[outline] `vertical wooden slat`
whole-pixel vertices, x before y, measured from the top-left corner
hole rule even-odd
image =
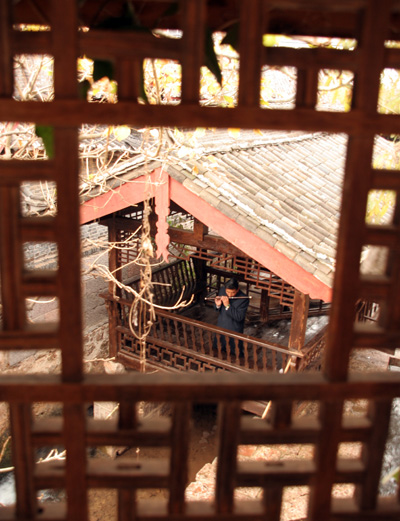
[[[200,85],[200,69],[204,62],[205,21],[206,9],[206,5],[204,0],[181,0],[182,14],[183,34],[182,43],[185,50],[183,54],[182,64],[182,102],[195,103],[199,103]]]
[[[279,485],[271,485],[264,488],[263,493],[263,498],[264,510],[266,517],[269,521],[279,521],[281,518],[281,509],[283,490]]]
[[[85,403],[73,404],[66,403],[64,406],[64,441],[67,454],[66,459],[65,474],[65,481],[67,500],[67,521],[73,521],[77,520],[84,521],[88,520],[88,504],[86,474],[87,460],[85,439],[86,423]]]
[[[77,129],[55,129],[55,160],[57,172],[57,201],[58,205],[57,222],[59,261],[58,283],[59,289],[60,315],[60,345],[62,352],[62,372],[64,380],[77,382],[81,380],[83,368],[82,335],[81,337],[82,325],[80,242],[78,182],[78,160],[77,156],[78,144]]]
[[[25,322],[25,307],[21,295],[22,257],[22,248],[19,240],[20,236],[18,223],[20,199],[20,194],[18,186],[6,188],[1,188],[1,172],[0,174],[0,274],[1,290],[3,309],[3,326],[5,330],[16,330],[22,328]]]
[[[118,521],[130,521],[134,519],[136,508],[136,490],[126,488],[118,491]],[[119,404],[119,414],[118,425],[119,429],[135,429],[137,426],[137,417],[136,402],[126,394],[125,394]]]
[[[12,441],[12,456],[15,469],[16,509],[16,514],[18,519],[33,519],[36,513],[36,492],[34,488],[33,470],[34,468],[34,456],[32,444],[31,433],[32,422],[31,417],[31,408],[30,404],[24,403],[15,403],[10,405],[10,417]]]
[[[370,176],[372,156],[373,137],[351,137],[349,139],[343,193],[339,236],[337,250],[337,265],[334,284],[333,297],[328,336],[325,369],[330,378],[344,379],[347,374],[347,361],[351,350],[353,339],[353,327],[355,315],[355,307],[358,295],[359,264],[363,239],[360,230],[364,228],[368,189],[370,185]]]
[[[59,4],[58,2],[51,2],[51,23],[54,28],[51,32],[52,42],[52,51],[54,58],[54,91],[55,99],[77,99],[78,94],[77,61],[79,55],[78,38],[78,23],[77,2],[72,2],[68,3],[68,8]]]
[[[371,434],[367,443],[363,445],[362,460],[366,467],[365,477],[358,493],[360,510],[372,510],[376,508],[379,485],[381,476],[382,462],[386,446],[390,420],[390,415],[392,404],[391,400],[379,400],[369,405],[368,416],[372,424]]]
[[[347,361],[352,348],[354,312],[357,296],[360,256],[365,225],[365,214],[368,191],[372,185],[372,175],[371,171],[373,142],[374,134],[362,136],[363,129],[353,129],[361,134],[349,138],[344,184],[337,253],[337,266],[335,276],[330,324],[327,346],[326,373],[330,378],[345,379],[347,372]],[[389,17],[391,4],[390,0],[371,0],[367,5],[359,49],[360,65],[358,74],[355,78],[355,86],[353,94],[353,107],[367,112],[376,112],[379,88],[380,74],[383,67],[385,31],[389,24]]]
[[[296,107],[301,108],[299,107],[314,109],[317,102],[318,80],[318,69],[313,68],[308,70],[299,69],[297,72],[296,102]]]
[[[0,97],[11,97],[13,93],[13,58],[11,42],[12,36],[11,2],[8,0],[0,0],[0,78]]]
[[[141,73],[142,63],[137,60],[122,59],[117,62],[116,73],[116,79],[118,86],[118,100],[127,100],[136,101],[141,94],[140,87],[140,83],[143,77]]]
[[[321,424],[321,429],[319,433],[319,438],[315,450],[314,458],[316,469],[310,492],[310,496],[308,518],[311,521],[318,521],[324,519],[329,519],[329,515],[331,504],[331,493],[336,471],[337,452],[341,428],[342,410],[342,403],[339,402],[335,403],[322,403],[319,412],[319,417]]]
[[[396,226],[398,231],[397,236],[398,236],[397,243],[392,249],[389,254],[387,262],[386,273],[390,277],[391,283],[385,311],[385,327],[389,330],[395,330],[400,325],[400,300],[398,297],[400,293],[400,186],[396,196],[395,208],[392,222],[394,226]]]
[[[230,403],[219,404],[219,436],[218,463],[216,481],[216,510],[218,514],[230,514],[233,510],[234,491],[236,480],[236,458],[239,435],[241,408],[239,402],[234,401]]]
[[[170,469],[170,487],[169,510],[170,515],[175,515],[184,514],[185,504],[185,489],[187,485],[188,477],[189,438],[189,425],[191,405],[189,401],[184,403],[176,404],[174,408],[171,438],[172,442],[171,450]]]

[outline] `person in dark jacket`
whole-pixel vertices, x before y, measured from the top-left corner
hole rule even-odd
[[[243,292],[239,289],[239,285],[237,279],[231,278],[219,292],[219,296],[215,297],[214,306],[219,313],[217,326],[239,333],[243,333],[246,313],[249,305],[249,300]],[[229,341],[231,354],[235,354],[235,341],[231,338]],[[220,337],[223,352],[226,350],[226,342],[225,337]],[[240,340],[239,345],[239,354],[243,355],[243,344]],[[215,337],[214,342],[214,347],[217,347],[217,340]]]

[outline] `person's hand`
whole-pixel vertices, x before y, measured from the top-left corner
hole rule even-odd
[[[220,296],[216,296],[215,299],[215,303],[216,307],[220,307],[221,306],[222,300]]]
[[[227,296],[223,296],[221,297],[222,303],[225,307],[229,306],[229,298]]]

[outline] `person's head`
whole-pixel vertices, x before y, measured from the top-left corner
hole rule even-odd
[[[238,291],[239,287],[238,281],[236,279],[232,278],[226,282],[225,287],[226,293],[229,298],[231,298],[235,296]]]

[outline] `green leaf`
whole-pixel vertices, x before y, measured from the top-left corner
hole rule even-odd
[[[205,62],[204,64],[210,71],[215,77],[220,85],[222,86],[222,74],[218,60],[215,52],[214,45],[212,37],[212,31],[208,28],[206,29],[205,44]]]
[[[230,45],[234,50],[238,52],[239,50],[239,23],[234,23],[236,24],[232,25],[221,42],[221,44],[223,44]]]
[[[97,81],[104,77],[108,77],[111,81],[114,77],[114,67],[112,62],[111,61],[99,60],[94,60],[93,71],[93,81]]]
[[[48,126],[36,125],[35,130],[35,134],[42,139],[45,149],[47,155],[50,160],[54,157],[54,130],[52,126]]]

